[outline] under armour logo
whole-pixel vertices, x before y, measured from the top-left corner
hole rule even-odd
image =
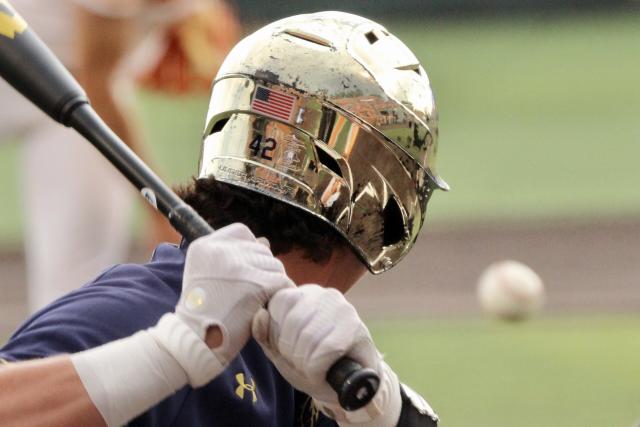
[[[235,391],[236,395],[241,399],[244,399],[245,395],[245,391],[251,392],[252,397],[252,402],[255,403],[257,402],[256,385],[253,379],[250,380],[250,384],[245,383],[245,378],[243,373],[239,373],[235,376],[238,386]]]

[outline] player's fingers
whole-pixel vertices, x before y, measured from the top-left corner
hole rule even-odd
[[[306,321],[303,317],[313,315],[314,310],[313,307],[300,307],[300,303],[304,298],[304,292],[299,288],[289,288],[277,292],[270,298],[268,309],[271,315],[272,320],[271,329],[271,343],[274,348],[277,348],[280,353],[292,356],[295,354],[294,349],[298,333],[302,326]]]
[[[299,362],[302,369],[306,371],[310,377],[322,377],[333,363],[340,357],[348,353],[362,337],[362,325],[352,306],[341,302],[342,295],[337,292],[327,292],[319,303],[319,310],[322,314],[314,318],[314,322],[310,322],[299,332],[297,347],[304,349],[303,359]]]
[[[298,301],[302,299],[303,295],[299,288],[294,287],[281,290],[275,293],[271,298],[269,302],[268,309],[272,319],[276,324],[281,325],[290,309],[296,305]]]

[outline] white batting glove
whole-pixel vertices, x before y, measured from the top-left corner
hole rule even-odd
[[[210,363],[204,366],[199,361],[191,366],[188,360],[194,357],[190,350],[176,347],[179,341],[172,330],[167,329],[168,334],[158,333],[154,334],[179,360],[189,375],[189,383],[194,386],[204,385],[224,369],[243,347],[251,336],[251,321],[256,312],[265,305],[271,296],[280,289],[296,286],[287,276],[282,263],[274,257],[266,244],[257,239],[245,225],[237,223],[221,229],[192,243],[187,253],[181,296],[174,316],[192,330],[200,340],[204,340],[208,328],[214,326],[219,327],[222,333],[222,344],[211,350],[217,363]],[[164,332],[161,320],[158,332]]]
[[[268,310],[261,309],[254,318],[252,328],[254,337],[285,379],[294,387],[312,397],[317,407],[342,426],[392,427],[397,424],[402,406],[397,376],[383,361],[372,340],[369,332],[354,308],[338,290],[313,285],[306,285],[279,291],[269,301]],[[327,372],[334,363],[343,356],[347,356],[364,366],[376,370],[381,380],[379,390],[369,404],[357,411],[346,411],[339,406],[337,394],[325,380]]]
[[[205,385],[220,373],[244,346],[251,335],[251,323],[254,316],[276,291],[295,285],[287,276],[282,263],[273,256],[267,246],[256,239],[246,225],[234,224],[194,241],[189,247],[186,259],[182,295],[174,313],[165,314],[155,326],[126,338],[72,355],[71,360],[89,396],[109,427],[121,426],[188,383],[194,387]],[[222,333],[222,344],[211,350],[204,341],[207,329],[212,326],[218,326]]]

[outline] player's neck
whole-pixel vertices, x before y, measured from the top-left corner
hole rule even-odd
[[[277,256],[283,263],[288,275],[297,285],[308,284],[316,284],[327,287],[333,287],[344,293],[350,289],[363,275],[367,270],[360,260],[348,248],[342,248],[333,252],[330,259],[326,263],[318,264],[304,257],[303,251],[299,250],[295,250]]]

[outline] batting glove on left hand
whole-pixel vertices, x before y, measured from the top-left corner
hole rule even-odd
[[[245,225],[237,223],[220,229],[191,243],[187,253],[183,278],[183,288],[180,300],[176,307],[175,317],[196,333],[199,339],[204,341],[208,328],[215,327],[220,329],[222,336],[222,344],[210,350],[219,363],[210,364],[210,370],[200,369],[190,363],[194,352],[183,348],[176,348],[174,353],[185,359],[182,365],[195,367],[189,371],[190,384],[194,386],[204,385],[225,368],[244,346],[251,336],[251,325],[253,317],[277,290],[296,286],[287,276],[283,264],[275,258],[266,244],[255,237]],[[166,346],[175,346],[175,341],[182,341],[174,334],[167,335],[157,334],[159,338],[164,340]]]
[[[262,309],[253,318],[252,334],[285,379],[295,388],[311,396],[317,406],[328,416],[334,419],[342,426],[392,427],[397,424],[401,409],[400,389],[397,376],[383,361],[372,340],[371,335],[354,308],[338,290],[313,285],[304,285],[297,288],[283,289],[275,293],[269,301],[268,310]],[[364,366],[376,370],[381,380],[379,390],[369,404],[357,411],[346,411],[339,406],[337,394],[326,381],[325,377],[331,366],[343,356],[347,356]]]

